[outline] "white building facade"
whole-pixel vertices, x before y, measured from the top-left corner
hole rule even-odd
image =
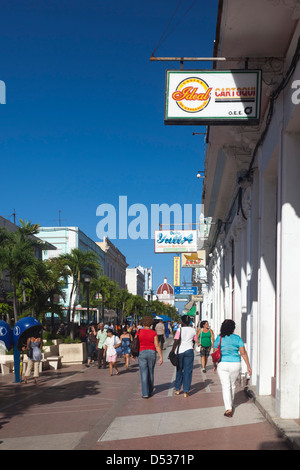
[[[153,280],[153,276],[152,267],[148,268],[145,268],[141,266],[138,266],[138,269],[141,271],[144,276],[144,291],[143,295],[144,299],[148,301],[152,301],[154,299]]]
[[[105,270],[105,253],[96,243],[77,227],[41,227],[38,236],[41,240],[51,243],[56,249],[54,250],[43,250],[43,259],[48,259],[59,256],[61,254],[66,254],[71,253],[72,249],[78,248],[82,250],[83,252],[90,251],[94,252],[97,256],[99,261],[99,267],[104,274]],[[69,304],[70,295],[73,281],[72,277],[69,277],[65,288],[66,298],[64,304],[67,308]]]
[[[128,265],[126,261],[126,258],[114,244],[110,241],[108,237],[104,237],[102,242],[95,242],[102,250],[105,254],[105,270],[104,274],[111,280],[117,282],[121,289],[125,289],[126,285],[126,269]]]
[[[202,200],[205,216],[214,218],[207,244],[207,265],[208,287],[204,316],[211,322],[212,328],[217,335],[224,318],[232,318],[236,323],[236,333],[243,337],[249,356],[253,372],[251,383],[258,395],[274,396],[276,414],[283,419],[300,419],[300,276],[299,272],[300,260],[300,113],[300,66],[299,61],[300,11],[295,2],[264,0],[224,0],[219,2],[219,12],[214,52],[215,57],[237,58],[229,63],[219,62],[215,64],[215,69],[262,69],[261,120],[257,126],[210,126],[207,130],[207,149]]]
[[[144,293],[145,280],[144,275],[139,269],[140,268],[134,267],[136,268],[127,268],[126,271],[126,285],[128,292],[134,295],[138,295],[143,297]]]

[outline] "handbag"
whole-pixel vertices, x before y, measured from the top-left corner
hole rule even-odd
[[[197,353],[200,352],[201,348],[201,340],[202,334],[202,330],[201,328],[200,339],[200,344],[197,344],[196,347],[196,351]]]
[[[180,337],[179,337],[177,349],[177,353],[174,352],[176,351],[172,349],[169,354],[168,357],[172,365],[177,367],[179,365],[178,352],[180,344],[181,338],[181,330],[180,333]]]
[[[115,348],[117,355],[117,356],[121,356],[122,354],[122,347],[120,346],[117,348]],[[116,343],[116,336],[114,336],[114,346]]]
[[[172,364],[172,365],[177,367],[179,363],[178,354],[177,355],[174,351],[170,351],[168,358]]]
[[[221,342],[222,338],[220,335],[220,340],[219,345],[217,350],[211,354],[213,362],[213,363],[217,364],[216,363],[220,362],[221,358]]]
[[[130,346],[131,351],[131,355],[134,357],[138,357],[139,353],[140,346],[139,337],[139,331],[135,336]]]

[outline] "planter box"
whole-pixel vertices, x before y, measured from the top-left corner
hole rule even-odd
[[[13,372],[14,368],[14,355],[0,355],[0,367],[1,373],[4,375]]]
[[[58,345],[59,351],[59,356],[62,356],[62,360],[61,358],[63,364],[81,364],[87,361],[87,352],[86,343],[79,343],[67,344],[63,343]]]
[[[0,355],[0,372],[4,375],[15,372],[14,371],[14,355]],[[40,372],[43,370],[48,370],[49,366],[48,362],[44,356],[44,354],[42,354],[42,359],[40,363]],[[27,356],[25,353],[23,361],[24,365],[23,376],[28,361]]]

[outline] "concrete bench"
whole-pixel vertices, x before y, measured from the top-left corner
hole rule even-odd
[[[51,357],[47,357],[46,360],[48,361],[50,368],[56,370],[62,367],[62,362],[61,360],[63,356],[55,356]]]
[[[13,370],[14,364],[14,360],[10,359],[11,358],[5,359],[6,358],[1,358],[0,362],[1,374],[5,375],[11,373]]]

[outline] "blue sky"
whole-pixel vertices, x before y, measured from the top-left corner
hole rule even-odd
[[[178,9],[167,32],[168,36],[155,52],[156,57],[194,56],[212,57],[216,26],[218,1],[188,0],[111,0],[2,0],[0,7],[0,42],[1,56],[0,77],[6,84],[6,105],[0,105],[1,197],[0,214],[7,218],[16,210],[17,217],[47,226],[57,225],[58,211],[61,209],[62,225],[76,226],[97,242],[96,227],[100,219],[96,215],[97,206],[106,203],[114,205],[118,212],[119,196],[128,196],[128,206],[137,203],[145,205],[150,212],[151,204],[201,204],[202,183],[196,177],[197,171],[204,168],[203,155],[203,136],[192,133],[206,131],[203,127],[164,125],[165,70],[179,68],[179,62],[150,62],[150,57],[178,5]],[[153,268],[155,290],[165,277],[172,283],[172,255],[154,255],[154,240],[119,240],[112,240],[125,255],[130,267],[140,265]],[[197,68],[211,69],[211,62],[203,62]],[[190,272],[184,271],[185,281],[190,281]],[[191,63],[186,63],[184,68],[191,68]]]

